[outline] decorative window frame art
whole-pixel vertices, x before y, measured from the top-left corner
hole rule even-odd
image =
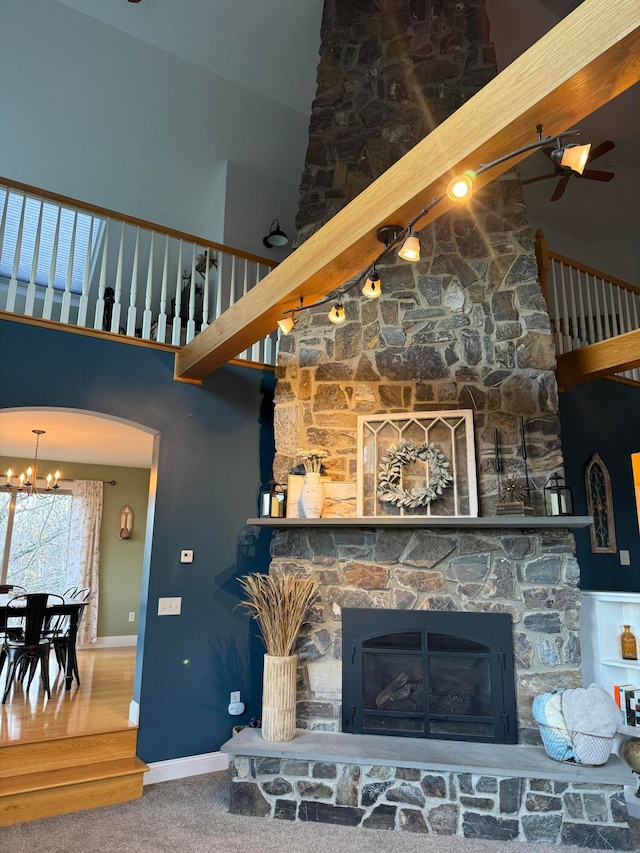
[[[359,416],[357,431],[358,448],[357,467],[357,517],[478,517],[478,504],[473,411],[466,409],[425,412]]]
[[[617,549],[611,483],[608,469],[598,453],[594,453],[585,470],[585,485],[587,501],[588,514],[593,517],[593,522],[590,526],[591,549],[594,554],[617,553]]]

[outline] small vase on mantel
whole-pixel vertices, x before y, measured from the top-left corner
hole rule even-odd
[[[322,481],[320,472],[307,472],[305,475],[305,481],[302,487],[301,494],[301,505],[305,518],[321,518],[324,507],[325,497],[325,489]]]

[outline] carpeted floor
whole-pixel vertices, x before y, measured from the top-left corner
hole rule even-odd
[[[549,853],[549,846],[516,842],[479,841],[454,837],[417,835],[388,831],[342,827],[325,824],[305,824],[259,818],[250,818],[227,814],[228,778],[226,771],[147,786],[142,800],[70,815],[0,828],[0,849],[14,853],[141,853],[275,853],[433,853]],[[638,822],[634,821],[636,850],[640,849],[640,834]]]

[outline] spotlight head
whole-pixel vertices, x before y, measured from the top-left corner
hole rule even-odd
[[[363,295],[371,299],[378,298],[381,294],[381,286],[380,277],[374,267],[371,271],[362,290]]]
[[[447,195],[450,200],[458,202],[463,202],[469,199],[472,193],[472,177],[467,173],[454,177],[449,183],[447,187]]]
[[[420,260],[420,249],[419,236],[417,231],[411,230],[402,245],[397,255],[404,260],[412,262],[416,262]]]
[[[342,302],[338,302],[333,305],[328,315],[329,320],[334,324],[338,325],[344,323],[346,319],[346,315],[344,307]]]
[[[563,168],[567,168],[576,173],[582,175],[587,163],[591,147],[591,144],[580,145],[576,143],[573,143],[553,150],[550,155],[552,160]]]
[[[287,317],[277,321],[278,328],[282,334],[286,335],[290,333],[298,321],[298,318],[291,316]]]

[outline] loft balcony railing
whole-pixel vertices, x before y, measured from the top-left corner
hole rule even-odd
[[[536,234],[535,246],[541,285],[548,307],[556,350],[558,356],[640,329],[640,288],[550,250],[543,233],[540,229]],[[640,383],[640,368],[615,373],[616,377]]]
[[[135,339],[159,346],[180,347],[188,343],[269,273],[277,263],[191,235],[0,178],[0,311],[41,321],[61,323],[91,332],[119,335],[120,339]],[[275,331],[240,354],[237,358],[275,366],[278,339]]]

